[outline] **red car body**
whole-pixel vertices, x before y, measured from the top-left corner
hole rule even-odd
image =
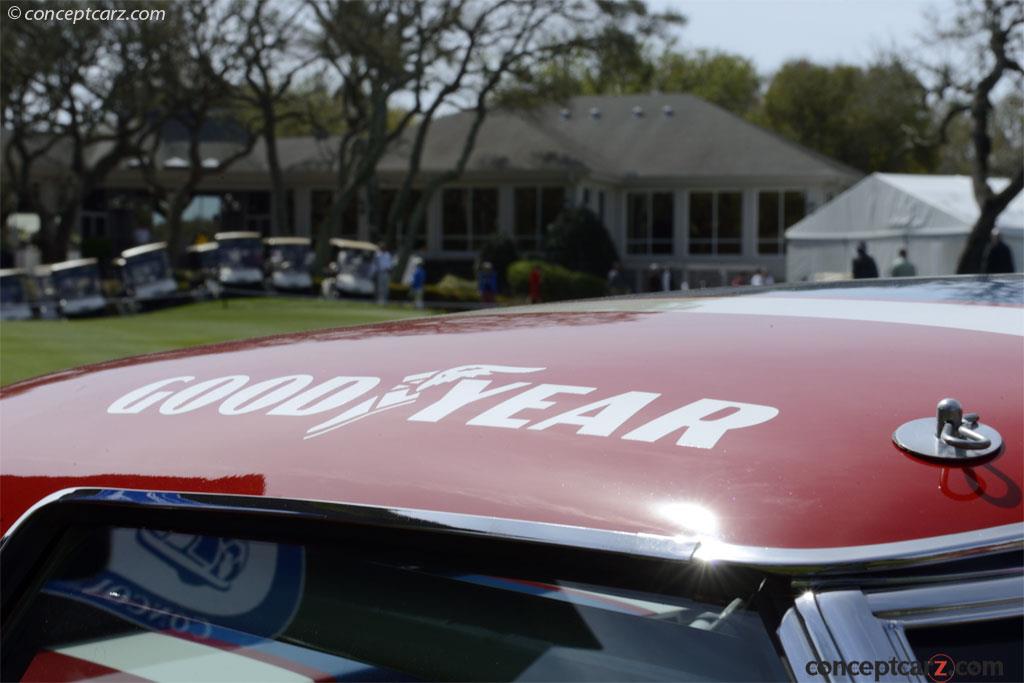
[[[5,529],[45,495],[70,487],[106,487],[257,495],[443,511],[637,533],[700,538],[729,557],[750,548],[805,550],[870,546],[963,534],[1020,523],[1024,435],[1024,314],[1019,277],[999,280],[933,281],[756,292],[740,296],[675,296],[583,302],[281,336],[145,356],[72,370],[8,386],[2,393],[2,522]],[[933,415],[937,400],[952,395],[1003,436],[1003,453],[976,468],[943,467],[909,455],[893,445],[892,431],[909,420]]]

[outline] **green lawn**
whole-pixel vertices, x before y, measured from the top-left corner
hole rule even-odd
[[[225,308],[224,302],[201,302],[149,313],[78,320],[3,322],[0,326],[0,385],[46,373],[90,363],[134,355],[216,342],[289,332],[376,322],[416,316],[424,312],[401,307],[337,301],[268,298],[264,299],[231,299]]]

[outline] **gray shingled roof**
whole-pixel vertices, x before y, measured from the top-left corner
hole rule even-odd
[[[526,110],[501,110],[491,113],[481,127],[466,175],[507,173],[592,174],[619,181],[651,179],[750,178],[755,177],[850,182],[864,174],[748,122],[695,96],[684,94],[649,94],[616,96],[583,96],[570,99],[567,103]],[[422,170],[427,173],[441,173],[454,168],[473,118],[469,113],[458,113],[435,120],[427,139]],[[285,171],[329,172],[334,141],[303,137],[279,139],[279,155]],[[385,175],[405,173],[410,132],[381,162],[378,169]],[[266,173],[265,143],[261,138],[248,156],[238,161],[228,172]],[[203,158],[226,156],[233,143],[212,142],[204,144]],[[185,155],[182,143],[167,143],[160,151],[163,158]],[[598,117],[591,116],[591,109],[600,112]],[[637,107],[643,116],[633,115]]]
[[[563,106],[553,105],[529,111],[500,111],[490,115],[481,128],[476,148],[467,167],[467,172],[509,169],[539,171],[579,165],[595,172],[622,178],[706,178],[767,176],[849,181],[863,174],[757,126],[699,98],[685,94],[652,94],[618,96],[585,96],[573,98]],[[471,119],[471,114],[458,114],[437,120],[428,139],[423,170],[440,171],[454,166]],[[404,166],[400,148],[383,162],[382,169],[398,170]],[[643,115],[635,116],[633,112],[637,106]],[[600,117],[590,116],[593,108]]]

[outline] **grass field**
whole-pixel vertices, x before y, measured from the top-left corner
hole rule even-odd
[[[381,307],[368,303],[269,298],[265,299],[231,299],[226,306],[221,302],[194,303],[174,308],[135,315],[73,320],[8,322],[0,323],[0,385],[50,372],[90,363],[134,355],[216,342],[289,332],[384,321],[421,315],[422,311],[394,306]]]

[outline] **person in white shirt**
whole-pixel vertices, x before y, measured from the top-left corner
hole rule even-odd
[[[765,279],[762,271],[763,270],[759,269],[751,276],[749,285],[753,286],[763,286],[765,283]]]

